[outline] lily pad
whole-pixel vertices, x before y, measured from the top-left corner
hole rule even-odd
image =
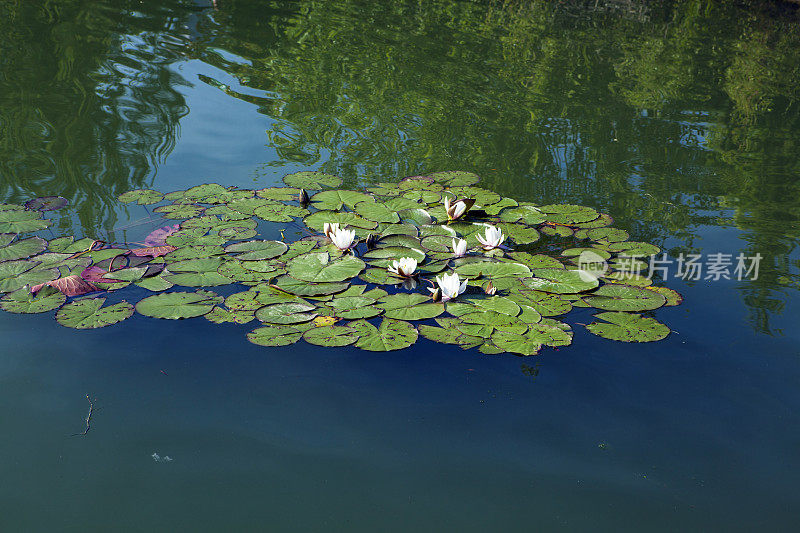
[[[328,252],[314,252],[303,256],[298,256],[287,263],[287,270],[289,275],[294,278],[303,281],[320,283],[331,282],[340,282],[356,276],[364,269],[365,263],[361,260],[350,255],[346,255],[338,259],[331,261]]]
[[[598,279],[589,273],[581,271],[558,269],[553,268],[551,269],[533,269],[534,278],[527,278],[522,280],[525,286],[532,289],[551,293],[564,294],[577,293],[590,290],[596,288],[599,284]]]
[[[627,241],[611,243],[608,247],[608,251],[629,257],[648,257],[657,254],[661,251],[659,247],[648,243],[640,242]]]
[[[164,195],[156,191],[144,189],[145,190],[135,190],[124,193],[117,198],[124,203],[136,202],[140,205],[149,205],[157,203],[164,199]]]
[[[347,226],[364,229],[375,229],[378,223],[363,218],[354,213],[346,212],[340,212],[328,210],[321,210],[305,217],[303,221],[309,228],[319,232],[323,230],[325,223],[337,223],[343,228]]]
[[[440,303],[432,303],[429,297],[418,293],[399,293],[383,297],[375,306],[384,310],[384,315],[388,318],[403,320],[420,320],[434,318],[444,312],[444,304]]]
[[[342,179],[337,176],[314,171],[303,171],[284,176],[283,180],[285,184],[291,187],[316,190],[322,189],[328,187],[337,187],[341,185]]]
[[[63,326],[78,329],[93,329],[113,325],[130,317],[134,311],[134,307],[126,301],[115,304],[104,306],[107,298],[88,298],[75,301],[65,305],[56,313],[56,321]]]
[[[363,201],[355,204],[354,208],[355,212],[365,219],[380,223],[397,223],[400,219],[396,209],[392,209],[386,205],[374,201],[374,198],[369,201]]]
[[[271,259],[280,256],[288,250],[288,244],[278,241],[248,241],[230,245],[224,249],[229,253],[239,253],[234,257],[241,261],[260,260]]]
[[[182,319],[202,316],[211,311],[215,305],[222,303],[223,298],[212,292],[200,290],[196,292],[175,292],[153,295],[142,300],[136,304],[136,312],[146,316],[163,319]]]
[[[39,231],[46,228],[50,225],[50,220],[42,220],[41,211],[21,210],[0,210],[0,233],[25,233]]]
[[[591,333],[608,339],[626,342],[650,342],[664,339],[671,332],[668,327],[654,319],[635,314],[622,312],[602,312],[593,316],[605,322],[593,322],[586,327]]]
[[[5,261],[23,259],[30,257],[44,251],[47,247],[47,241],[38,237],[29,237],[31,238],[22,239],[12,243],[2,243],[4,239],[0,239],[0,261]]]
[[[307,322],[313,319],[317,313],[311,313],[315,308],[315,306],[302,301],[296,302],[282,303],[266,306],[259,309],[256,313],[256,318],[262,322],[274,324],[290,324]]]
[[[348,283],[337,282],[311,283],[297,279],[287,275],[282,275],[276,279],[274,285],[278,288],[288,293],[300,296],[312,296],[316,297],[325,295],[336,294],[348,288]]]
[[[472,279],[480,277],[494,278],[507,277],[511,277],[518,278],[531,276],[531,270],[523,264],[510,262],[482,261],[467,263],[456,267],[456,271],[460,276]]]
[[[28,289],[24,287],[4,296],[0,302],[0,308],[8,312],[30,314],[47,312],[58,308],[65,303],[66,299],[65,295],[55,289],[48,291],[40,291],[35,295]]]
[[[328,325],[309,329],[303,334],[303,339],[308,343],[320,346],[331,347],[338,347],[350,345],[358,339],[358,334],[355,329],[345,326]]]
[[[597,211],[590,207],[568,204],[552,204],[539,207],[540,212],[545,213],[547,221],[552,223],[569,225],[587,222],[597,219],[600,215]]]
[[[295,327],[291,326],[268,325],[254,330],[247,334],[247,338],[251,343],[263,346],[273,347],[286,346],[295,343],[303,336],[303,332]]]
[[[17,260],[0,262],[0,293],[16,291],[26,285],[36,285],[48,282],[58,278],[59,274],[58,270],[54,268],[37,268],[40,263],[33,261]]]
[[[586,303],[596,308],[611,311],[639,311],[654,310],[666,304],[666,297],[660,293],[642,288],[615,284],[608,284],[600,287],[590,295],[583,298]]]
[[[353,209],[358,203],[364,202],[375,203],[374,198],[368,194],[349,190],[329,190],[317,193],[310,198],[313,207],[322,210],[332,210],[336,211],[342,209],[343,206]]]
[[[349,323],[349,327],[355,330],[360,337],[354,345],[358,348],[369,351],[392,351],[406,348],[414,344],[418,337],[418,333],[412,324],[404,321],[384,318],[378,328],[364,320]]]

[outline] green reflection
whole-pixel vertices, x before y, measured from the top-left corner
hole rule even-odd
[[[186,82],[168,66],[180,58],[185,36],[167,33],[192,13],[177,2],[95,1],[59,1],[29,2],[20,0],[0,3],[0,193],[2,200],[16,202],[42,195],[61,195],[71,200],[84,233],[97,236],[115,226],[116,195],[149,182],[155,168],[174,147],[178,122],[188,111],[179,89]],[[62,231],[74,231],[68,218]]]
[[[799,274],[787,255],[795,248],[800,217],[797,144],[800,139],[800,30],[793,16],[763,12],[761,3],[742,8],[711,2],[627,3],[477,2],[430,2],[302,1],[292,4],[294,11],[266,11],[260,3],[235,0],[223,3],[205,27],[210,48],[203,59],[239,78],[243,89],[222,88],[231,95],[253,103],[279,122],[267,135],[284,162],[315,165],[355,181],[360,176],[388,179],[444,168],[474,168],[495,191],[519,198],[545,202],[568,200],[614,213],[619,223],[643,240],[670,244],[674,252],[700,250],[700,225],[733,226],[743,229],[747,255],[764,255],[760,280],[743,287],[756,329],[769,333],[768,314],[780,308],[779,275],[795,283]],[[239,57],[238,62],[219,54],[220,48]]]

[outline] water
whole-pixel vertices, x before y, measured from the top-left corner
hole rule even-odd
[[[420,340],[413,349],[384,354],[302,345],[267,350],[244,341],[250,326],[211,326],[196,320],[168,324],[136,316],[120,326],[82,333],[59,327],[50,316],[0,315],[0,398],[2,402],[0,525],[4,531],[218,530],[647,530],[793,530],[796,524],[800,391],[798,236],[800,232],[800,29],[789,9],[721,6],[708,3],[539,3],[309,1],[297,2],[165,2],[110,1],[5,3],[0,12],[0,201],[20,202],[39,195],[61,194],[74,205],[56,232],[120,241],[144,230],[133,224],[143,213],[115,202],[118,194],[144,185],[168,192],[209,180],[242,187],[269,186],[291,171],[317,169],[340,174],[349,187],[442,169],[472,170],[484,177],[484,186],[522,200],[585,204],[610,213],[635,239],[658,243],[674,258],[681,253],[763,255],[758,281],[668,281],[686,297],[683,305],[657,312],[676,332],[663,342],[640,346],[604,341],[577,327],[573,346],[529,358],[486,356]],[[96,401],[90,430],[82,437],[88,408],[87,395]],[[580,311],[568,318],[572,324],[592,319]]]

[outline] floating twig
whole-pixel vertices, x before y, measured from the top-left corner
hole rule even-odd
[[[88,400],[89,404],[89,410],[85,422],[86,426],[85,430],[81,433],[77,433],[71,436],[86,436],[91,428],[91,419],[94,412],[94,402],[89,395],[86,395],[86,399]]]

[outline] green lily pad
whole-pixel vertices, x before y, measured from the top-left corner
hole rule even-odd
[[[338,282],[310,283],[306,281],[299,280],[288,275],[279,276],[275,281],[275,286],[282,290],[295,295],[302,296],[320,296],[334,294],[341,292],[348,287],[347,283]]]
[[[618,242],[627,241],[629,234],[624,230],[616,228],[602,227],[604,228],[591,229],[587,231],[587,237],[593,241]]]
[[[4,296],[0,302],[0,308],[8,312],[30,314],[47,312],[58,308],[66,302],[66,296],[57,290],[49,287],[44,288],[34,295],[28,288],[24,287]]]
[[[591,207],[568,204],[552,204],[541,206],[538,209],[546,215],[546,220],[553,223],[569,225],[587,222],[597,219],[601,214]]]
[[[371,318],[380,315],[383,310],[374,306],[376,299],[364,296],[350,296],[344,295],[349,290],[331,300],[330,305],[336,316],[349,320],[353,320],[365,318]]]
[[[57,279],[60,275],[58,270],[54,268],[40,268],[38,262],[25,260],[17,260],[0,262],[0,293],[11,292],[15,291],[26,285],[36,285]]]
[[[314,171],[303,171],[284,176],[283,180],[285,184],[291,187],[316,190],[322,189],[328,187],[337,187],[341,185],[342,179],[337,176]]]
[[[534,206],[523,205],[516,207],[508,208],[501,211],[499,215],[502,222],[512,223],[519,222],[532,226],[542,223],[546,220],[546,215]]]
[[[13,243],[9,242],[4,243],[5,238],[0,239],[0,261],[4,261],[25,259],[44,251],[47,247],[47,241],[38,237],[32,237],[20,240]],[[8,234],[0,234],[1,238]]]
[[[215,324],[229,323],[244,324],[250,322],[255,319],[255,315],[253,311],[233,310],[227,309],[223,307],[217,306],[212,309],[212,311],[204,315],[204,318]]]
[[[358,348],[370,351],[389,351],[407,348],[415,343],[419,334],[412,324],[404,321],[384,318],[378,328],[364,320],[361,320],[349,323],[349,327],[355,330],[360,337],[354,345]]]
[[[608,251],[629,257],[648,257],[657,254],[661,251],[659,247],[648,243],[629,241],[611,243],[608,247]]]
[[[668,327],[654,319],[635,314],[622,312],[602,312],[593,316],[605,322],[593,322],[585,327],[592,333],[608,339],[626,342],[650,342],[664,339],[671,332]]]
[[[533,272],[534,277],[523,279],[524,285],[531,289],[547,292],[561,294],[569,294],[582,292],[596,288],[599,284],[597,278],[586,272],[581,271],[550,268],[551,269],[534,269]]]
[[[384,310],[384,315],[388,318],[403,320],[420,320],[434,318],[444,312],[444,304],[440,303],[432,303],[429,297],[418,293],[400,293],[383,297],[375,306]]]
[[[119,201],[126,203],[136,202],[140,205],[149,205],[157,203],[163,200],[164,198],[163,194],[153,190],[148,190],[135,190],[124,193],[118,197]]]
[[[493,278],[510,277],[518,278],[531,276],[531,270],[523,264],[510,262],[482,261],[477,261],[460,265],[455,270],[460,276],[472,279],[479,277]]]
[[[380,223],[397,223],[400,219],[396,211],[381,203],[375,202],[373,198],[369,201],[363,201],[355,204],[354,208],[355,212],[365,219]]]
[[[332,210],[336,211],[342,209],[343,205],[353,210],[357,203],[365,202],[374,203],[375,199],[368,194],[349,190],[329,190],[317,193],[310,198],[313,207],[322,210]]]
[[[160,213],[165,219],[181,220],[196,217],[203,212],[203,208],[193,204],[171,204],[155,208],[154,211]]]
[[[231,227],[228,227],[218,230],[218,235],[228,240],[243,240],[250,239],[256,236],[257,234],[256,230],[247,227],[239,226],[235,226]]]
[[[262,198],[280,201],[290,201],[297,200],[300,192],[300,188],[290,187],[272,187],[270,188],[266,188],[256,191],[256,195]]]
[[[307,216],[309,211],[303,207],[280,204],[270,204],[264,205],[255,209],[255,216],[264,220],[274,222],[292,222],[296,218]]]
[[[247,338],[251,343],[263,346],[273,347],[286,346],[297,342],[303,335],[303,331],[292,326],[273,326],[269,325],[264,327],[258,328],[248,333]]]
[[[340,282],[356,276],[364,269],[365,263],[361,260],[350,255],[346,255],[338,259],[331,261],[328,252],[313,252],[293,259],[287,263],[287,270],[289,275],[294,278],[303,281],[320,283],[331,282]]]
[[[519,202],[510,198],[505,198],[505,197],[496,202],[490,205],[484,205],[484,211],[489,215],[494,216],[499,214],[503,209],[517,207]]]
[[[240,261],[263,260],[275,258],[285,253],[288,249],[288,245],[284,242],[267,240],[269,241],[250,241],[233,244],[226,247],[225,251],[229,253],[239,253],[234,257]]]
[[[665,296],[666,300],[665,306],[676,306],[682,303],[683,299],[682,295],[676,291],[666,287],[650,286],[646,288],[649,290],[654,291]]]
[[[50,220],[42,220],[42,215],[40,211],[19,210],[14,209],[10,210],[0,210],[0,233],[25,233],[39,231],[46,228],[50,225]]]
[[[162,292],[171,288],[175,285],[165,279],[162,275],[152,277],[143,279],[137,282],[136,285],[140,287],[148,290],[154,292]]]
[[[302,301],[297,302],[281,303],[267,306],[260,308],[256,313],[256,318],[262,322],[274,324],[290,324],[307,322],[313,319],[317,313],[311,313],[315,308],[315,306]]]
[[[153,295],[142,300],[136,304],[136,311],[143,315],[155,318],[166,319],[182,319],[202,316],[211,311],[215,305],[222,303],[223,298],[212,292],[200,290],[196,292],[175,292]]]
[[[338,347],[350,345],[358,339],[358,334],[355,329],[345,326],[330,325],[308,329],[303,335],[303,339],[308,343],[320,346],[331,347]]]
[[[325,223],[338,223],[343,228],[349,226],[356,228],[367,229],[375,229],[378,223],[363,218],[354,213],[346,212],[341,212],[326,210],[321,210],[304,217],[303,222],[311,229],[320,232],[323,230]]]
[[[639,311],[654,310],[666,304],[666,297],[657,292],[637,287],[614,284],[608,284],[600,287],[591,294],[582,299],[591,306],[608,311]]]
[[[423,324],[418,327],[419,333],[423,337],[435,342],[450,344],[460,344],[459,339],[463,336],[462,332],[454,327],[438,327]]]
[[[539,240],[540,238],[539,232],[535,229],[522,224],[510,223],[503,223],[498,225],[504,235],[518,244],[531,244]]]
[[[516,302],[521,306],[529,306],[543,316],[558,316],[568,313],[572,308],[571,302],[563,299],[557,295],[541,291],[524,289],[526,290],[516,290],[509,293],[508,298]]]
[[[109,326],[129,318],[134,313],[134,307],[127,302],[122,302],[103,307],[107,298],[98,297],[78,300],[65,305],[56,313],[56,321],[63,326],[78,329],[91,329]]]

